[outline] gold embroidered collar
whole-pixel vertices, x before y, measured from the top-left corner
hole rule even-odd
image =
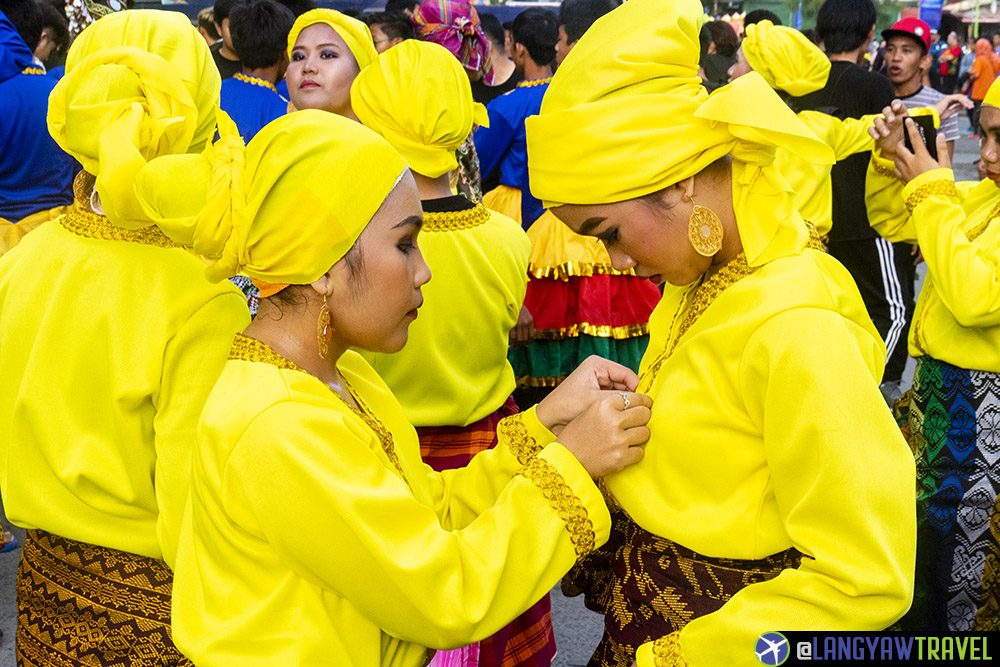
[[[94,239],[131,242],[165,248],[181,247],[171,240],[155,225],[137,229],[128,229],[114,224],[107,217],[84,209],[78,199],[69,212],[60,219],[62,226],[68,230],[80,236]]]
[[[490,219],[490,212],[485,206],[478,204],[473,208],[460,211],[442,212],[425,212],[422,231],[432,232],[445,231],[454,231],[473,228],[483,224]]]
[[[646,391],[650,390],[660,369],[674,351],[683,335],[689,330],[705,311],[723,292],[737,282],[758,270],[759,267],[750,267],[744,253],[740,252],[736,257],[725,264],[715,274],[699,283],[696,288],[690,289],[686,292],[673,317],[670,327],[671,334],[682,311],[685,317],[664,350],[653,364],[641,377],[640,384],[641,390]],[[687,307],[692,290],[694,294],[689,307]]]
[[[379,441],[384,452],[400,477],[409,488],[409,483],[399,461],[391,434],[381,421],[374,415],[365,403],[353,389],[345,378],[341,376],[345,386],[358,404],[359,408],[351,405],[336,391],[330,390],[339,400],[361,419],[373,432]],[[271,364],[282,369],[297,371],[315,377],[278,353],[265,343],[237,332],[228,359]]]

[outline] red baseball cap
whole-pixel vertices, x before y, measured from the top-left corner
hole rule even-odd
[[[929,51],[931,29],[928,24],[918,18],[908,17],[896,22],[889,29],[882,31],[882,37],[887,40],[892,36],[901,35],[907,36],[915,39],[925,47],[925,52]]]

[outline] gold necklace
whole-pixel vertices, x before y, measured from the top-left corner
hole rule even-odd
[[[682,337],[695,323],[709,306],[729,287],[755,271],[760,267],[749,267],[745,254],[740,252],[736,257],[725,264],[711,277],[704,279],[696,286],[689,287],[683,296],[673,317],[668,332],[672,332],[682,311],[684,315],[676,334],[668,342],[664,350],[640,378],[639,390],[647,392],[651,389],[659,372],[664,364],[672,355]],[[689,297],[693,294],[692,303],[688,306]]]
[[[358,407],[353,406],[338,392],[324,383],[331,392],[348,408],[359,417],[373,431],[380,443],[385,454],[405,484],[412,489],[402,468],[395,449],[392,435],[384,425],[371,411],[342,374],[341,379],[348,391],[357,403]],[[300,372],[315,377],[315,376],[279,354],[264,342],[241,333],[237,333],[229,354],[229,359],[266,363],[285,369]]]

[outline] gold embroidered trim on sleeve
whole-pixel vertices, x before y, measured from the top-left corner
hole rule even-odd
[[[873,157],[870,164],[871,164],[873,171],[880,175],[890,178],[896,178],[894,168],[887,167],[879,162]]]
[[[905,204],[910,213],[921,203],[929,197],[941,195],[956,197],[958,196],[958,192],[953,181],[945,179],[942,179],[929,182],[919,187],[907,197]]]
[[[542,448],[529,433],[523,421],[522,414],[515,414],[500,421],[498,425],[498,434],[507,440],[507,445],[522,465],[527,464]]]
[[[679,640],[679,631],[675,631],[654,641],[652,648],[654,659],[654,663],[656,667],[686,667],[687,663],[682,652]]]
[[[525,477],[537,486],[565,524],[579,559],[593,551],[596,542],[593,525],[588,515],[587,509],[565,481],[555,466],[545,459],[534,457],[517,474]]]
[[[482,205],[478,205],[473,208],[461,211],[445,212],[428,212],[424,214],[424,222],[421,230],[427,232],[454,231],[473,228],[486,223],[490,217],[490,211]]]

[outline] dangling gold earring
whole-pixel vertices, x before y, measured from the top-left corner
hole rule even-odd
[[[327,305],[327,298],[324,294],[323,300],[323,304],[320,311],[317,326],[317,339],[320,357],[325,359],[329,352],[329,343],[332,338],[333,329],[331,315]]]
[[[688,231],[689,239],[696,252],[705,257],[712,257],[721,250],[724,235],[724,231],[720,218],[710,209],[696,204],[692,195],[691,199],[693,207],[689,220],[689,227]]]

